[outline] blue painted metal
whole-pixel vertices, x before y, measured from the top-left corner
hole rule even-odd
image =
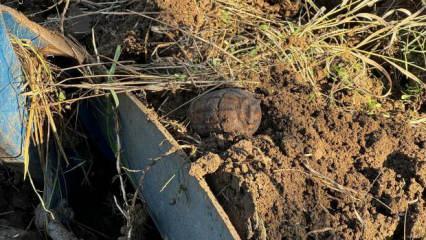
[[[120,102],[119,109],[120,128],[121,158],[125,166],[136,171],[129,174],[134,184],[139,190],[148,207],[149,211],[164,239],[187,240],[196,240],[200,239],[211,240],[236,240],[240,238],[225,212],[218,202],[204,179],[197,179],[189,174],[190,161],[184,152],[180,150],[177,142],[157,119],[156,114],[146,108],[135,96],[128,94],[119,95]]]
[[[113,100],[107,97],[90,100],[79,104],[80,115],[91,140],[97,143],[96,147],[103,153],[105,161],[114,161],[118,150],[123,166],[136,171],[128,173],[133,184],[139,191],[146,204],[150,214],[164,239],[172,240],[240,240],[239,236],[227,215],[211,191],[205,180],[195,178],[189,174],[190,161],[184,152],[179,149],[179,145],[157,119],[156,114],[149,110],[132,94],[120,94],[119,99],[120,104],[117,110],[112,105]]]
[[[16,20],[14,16],[8,12],[4,11],[0,11],[0,103],[0,145],[7,156],[0,156],[0,158],[12,158],[17,161],[23,161],[22,148],[25,135],[25,119],[26,113],[25,108],[27,104],[26,99],[21,94],[24,90],[24,83],[22,73],[22,67],[20,62],[12,47],[10,35],[16,36],[18,38],[31,40],[35,46],[40,48],[44,47],[43,41],[39,38],[38,34]]]
[[[22,76],[21,65],[11,45],[8,33],[8,29],[3,17],[3,14],[0,14],[0,98],[1,102],[0,107],[0,144],[8,156],[0,156],[1,157],[7,157],[22,158],[21,154],[24,136],[24,116],[25,112],[23,106],[25,106],[25,98],[20,96],[22,89]]]

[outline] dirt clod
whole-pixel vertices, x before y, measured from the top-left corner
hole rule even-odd
[[[189,174],[195,177],[200,179],[204,177],[205,175],[213,173],[219,168],[223,161],[222,160],[217,154],[209,153],[207,155],[200,158],[195,162],[191,164]]]

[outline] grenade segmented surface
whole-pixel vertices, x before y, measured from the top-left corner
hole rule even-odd
[[[207,94],[192,102],[188,112],[188,116],[191,122],[191,126],[200,136],[207,136],[212,133],[251,136],[258,130],[261,120],[262,114],[259,100],[255,98],[253,94],[245,90],[234,88],[227,89],[222,89]]]

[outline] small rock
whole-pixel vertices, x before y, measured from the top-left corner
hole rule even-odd
[[[304,153],[305,155],[312,154],[313,151],[311,147],[308,146],[304,148]]]

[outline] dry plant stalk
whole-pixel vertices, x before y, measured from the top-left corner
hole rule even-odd
[[[21,39],[11,36],[12,44],[19,59],[21,61],[25,92],[21,94],[28,99],[26,124],[26,129],[23,153],[24,153],[24,176],[28,175],[29,161],[30,161],[29,150],[32,142],[37,149],[43,167],[47,158],[46,145],[49,141],[50,136],[53,136],[55,142],[61,155],[68,165],[67,157],[62,145],[61,134],[58,130],[57,126],[62,119],[65,107],[82,100],[109,95],[113,92],[120,93],[140,90],[147,87],[160,86],[167,85],[170,78],[158,76],[139,74],[139,80],[128,81],[128,75],[123,75],[119,73],[93,74],[93,71],[86,71],[94,66],[83,65],[65,69],[61,69],[49,62],[46,58],[37,48],[33,46],[30,40]],[[70,69],[76,69],[80,71],[81,76],[71,77],[64,79],[61,74]],[[74,90],[71,96],[65,95],[65,89],[70,89]],[[115,60],[111,63],[104,63],[105,65],[119,63]],[[111,82],[105,82],[106,78],[111,79]],[[74,79],[74,83],[68,83]],[[135,79],[135,74],[131,76]],[[63,78],[60,81],[58,77]]]
[[[368,10],[368,7],[374,6],[379,0],[361,0],[345,1],[337,7],[328,11],[315,5],[313,1],[306,1],[304,10],[298,21],[284,20],[277,15],[266,13],[260,8],[249,1],[239,0],[226,1],[222,0],[211,0],[212,10],[199,18],[206,20],[200,29],[178,24],[171,18],[159,19],[139,13],[108,13],[112,14],[135,14],[156,21],[159,26],[154,26],[152,31],[166,36],[175,36],[169,39],[183,52],[178,60],[185,68],[183,80],[199,72],[191,72],[191,66],[202,66],[210,72],[214,72],[222,78],[236,82],[242,82],[253,79],[261,81],[270,74],[270,67],[280,64],[286,65],[300,79],[311,84],[317,94],[328,94],[321,91],[318,85],[318,79],[336,78],[337,90],[346,89],[355,90],[372,97],[381,98],[389,96],[396,73],[410,79],[419,89],[426,90],[424,74],[426,70],[426,22],[425,7],[416,12],[411,12],[406,9],[395,9],[380,16]],[[378,76],[382,79],[382,92],[372,92],[367,83]],[[153,53],[161,64],[169,60],[155,54],[163,47],[159,45]],[[173,69],[180,65],[171,63],[168,69]],[[181,33],[177,38],[175,32]],[[335,65],[341,65],[337,70]],[[167,7],[163,11],[168,12]]]
[[[43,171],[46,164],[47,154],[45,147],[51,133],[53,133],[59,149],[65,160],[67,159],[56,127],[54,114],[62,112],[60,106],[53,108],[49,104],[54,100],[52,95],[60,96],[59,90],[47,87],[46,84],[54,81],[52,71],[52,67],[45,57],[34,48],[31,42],[11,36],[11,43],[22,65],[22,70],[24,82],[24,89],[28,90],[21,95],[28,98],[29,109],[26,118],[26,129],[23,149],[24,165],[24,179],[28,176],[31,185],[38,198],[43,209],[52,219],[56,219],[54,215],[47,207],[42,197],[36,189],[29,171],[30,153],[31,143],[33,143],[37,149]]]
[[[59,150],[63,157],[68,162],[65,152],[62,146],[61,138],[59,135],[55,121],[55,115],[61,116],[62,109],[61,105],[51,105],[63,96],[63,94],[60,89],[52,87],[54,82],[53,72],[55,71],[54,66],[50,64],[42,54],[28,41],[12,37],[12,44],[23,66],[23,75],[25,82],[24,87],[28,90],[22,95],[29,99],[28,113],[24,146],[24,178],[27,175],[29,166],[29,152],[31,141],[37,148],[41,162],[45,161],[47,154],[43,148],[48,141],[51,133],[53,135]]]

